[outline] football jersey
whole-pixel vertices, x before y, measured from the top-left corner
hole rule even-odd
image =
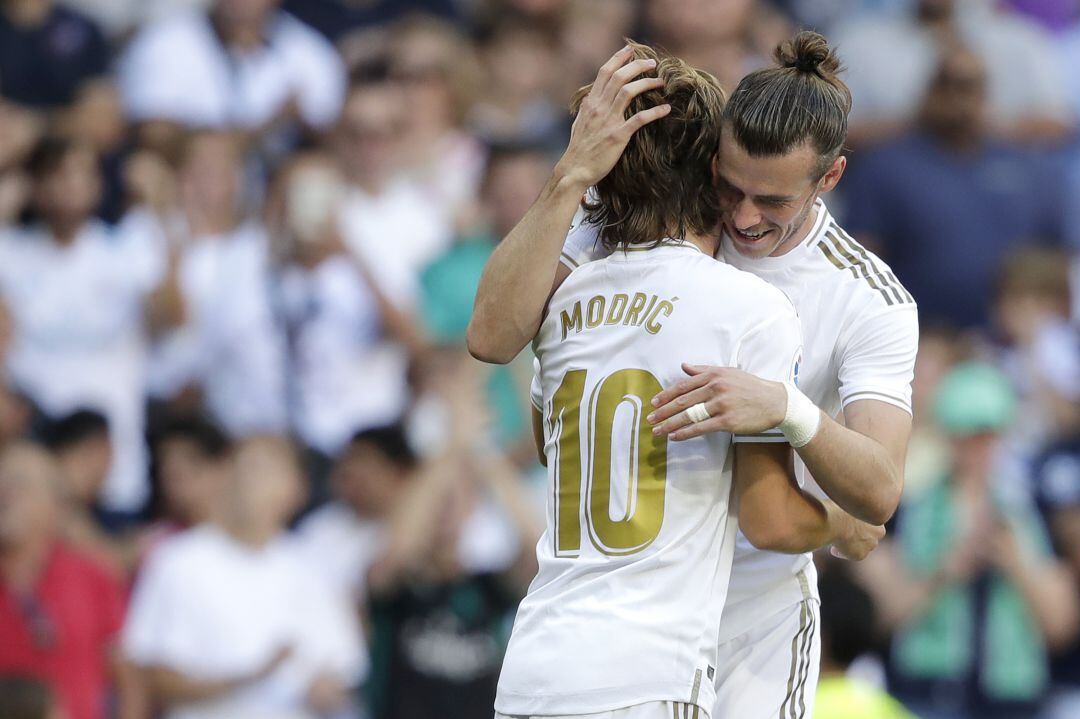
[[[853,240],[834,220],[823,201],[817,200],[814,225],[805,240],[784,255],[753,259],[739,254],[728,237],[723,238],[718,260],[762,278],[788,296],[796,307],[803,327],[804,349],[796,380],[801,390],[829,416],[837,416],[849,403],[864,399],[883,401],[911,413],[911,386],[918,343],[918,323],[916,303],[884,262]],[[721,636],[721,641],[736,636],[756,617],[765,617],[804,599],[808,591],[816,597],[816,577],[810,555],[788,555],[758,550],[739,534]],[[573,269],[605,255],[594,226],[582,223],[579,214],[563,248],[562,263]],[[796,473],[804,488],[820,497],[825,496],[810,477],[804,465],[796,458]]]
[[[683,376],[681,361],[729,365],[778,381],[791,379],[801,350],[801,326],[788,298],[756,277],[715,261],[689,244],[668,242],[656,248],[623,250],[574,271],[554,294],[533,345],[538,359],[550,488],[546,528],[537,545],[538,572],[518,610],[499,683],[495,710],[508,715],[590,714],[652,701],[681,701],[711,709],[718,630],[733,556],[736,523],[730,503],[732,441],[751,440],[719,433],[679,443],[654,437],[646,420],[652,396]]]

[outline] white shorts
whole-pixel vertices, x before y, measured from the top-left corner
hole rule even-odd
[[[712,719],[801,719],[812,716],[820,664],[819,601],[811,597],[792,605],[786,609],[751,625],[746,631],[719,645],[718,660],[715,677],[716,701],[712,715]]]
[[[681,702],[653,701],[610,711],[580,715],[568,715],[535,717],[514,715],[506,715],[495,712],[495,719],[709,719],[709,715],[698,706]]]

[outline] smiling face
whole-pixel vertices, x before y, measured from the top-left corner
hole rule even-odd
[[[716,164],[717,185],[723,208],[723,224],[738,253],[750,258],[783,255],[805,238],[814,220],[814,204],[819,195],[834,188],[846,167],[846,159],[839,156],[819,179],[821,155],[807,143],[782,156],[752,157],[725,127]]]

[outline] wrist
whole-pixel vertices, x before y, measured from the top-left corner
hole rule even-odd
[[[821,424],[821,410],[791,382],[785,382],[783,386],[786,391],[786,408],[784,416],[778,427],[792,446],[797,449],[805,446],[817,435]]]
[[[584,171],[560,161],[553,170],[549,185],[549,191],[553,194],[559,196],[572,196],[578,200],[594,183]]]

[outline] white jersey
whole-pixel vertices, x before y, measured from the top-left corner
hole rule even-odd
[[[546,529],[537,546],[539,571],[518,611],[498,687],[495,709],[506,715],[562,715],[595,713],[652,701],[679,701],[711,709],[718,630],[734,551],[735,521],[729,514],[732,436],[720,433],[683,442],[654,438],[645,419],[652,396],[683,376],[681,361],[731,365],[779,381],[791,379],[801,348],[801,326],[788,298],[757,278],[717,262],[690,245],[668,243],[654,249],[619,252],[574,271],[553,296],[534,344],[539,364],[549,476],[552,483]]]
[[[739,255],[728,237],[723,237],[720,260],[757,276],[784,292],[795,305],[803,325],[804,355],[797,380],[801,390],[830,416],[837,416],[849,403],[864,399],[880,400],[911,412],[911,386],[918,343],[917,304],[884,262],[858,244],[837,225],[823,202],[818,199],[814,227],[799,246],[781,256],[752,259]],[[744,630],[757,617],[764,617],[803,600],[808,592],[816,597],[816,577],[810,555],[788,555],[757,550],[740,533],[720,640],[729,639]],[[604,256],[593,226],[585,224],[572,229],[562,254],[563,263],[572,268]],[[798,476],[806,489],[824,497],[800,461],[797,465]],[[679,359],[681,349],[668,349]]]

